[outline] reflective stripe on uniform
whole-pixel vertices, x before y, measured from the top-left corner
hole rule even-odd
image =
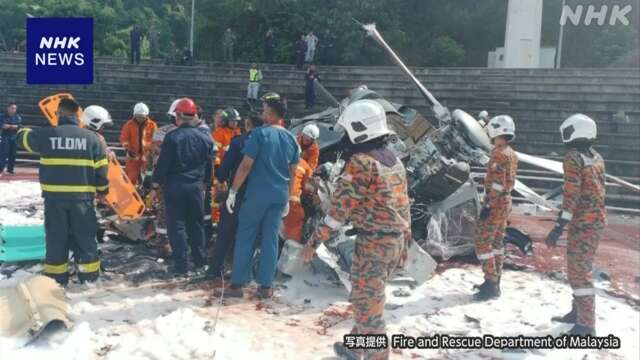
[[[33,130],[26,128],[28,129],[23,130],[24,132],[24,134],[22,136],[22,144],[25,149],[29,152],[32,153],[33,151],[29,144],[28,139],[28,137],[29,133]]]
[[[500,248],[502,249],[494,249],[492,253],[494,255],[498,255],[500,256],[504,255],[505,251],[504,253],[504,248]]]
[[[490,259],[494,257],[494,253],[492,252],[488,252],[490,253],[477,254],[477,259],[480,260],[486,260]]]
[[[47,274],[64,274],[68,272],[69,271],[68,267],[68,263],[67,263],[56,265],[49,264],[45,263],[43,272]]]
[[[570,221],[572,220],[573,216],[573,214],[566,211],[561,211],[561,215],[560,216],[563,220]]]
[[[96,187],[96,191],[103,191],[107,190],[109,186],[107,185],[103,185],[105,186],[98,186]]]
[[[40,158],[40,165],[53,166],[81,166],[97,168],[103,167],[108,165],[108,161],[106,158],[95,162],[93,160],[85,159],[56,158]]]
[[[155,230],[157,234],[166,235],[167,233],[167,229],[165,228],[156,228],[156,230]]]
[[[573,294],[575,296],[586,296],[595,295],[595,288],[580,288],[578,289],[574,289]]]
[[[209,213],[208,215],[204,215],[204,220],[211,220],[212,218],[212,217]]]
[[[96,261],[84,264],[78,264],[78,268],[79,272],[84,273],[92,273],[96,272],[100,270],[100,261],[98,260]]]
[[[504,191],[504,187],[500,184],[497,183],[493,183],[492,186],[493,189],[499,192],[500,192]]]
[[[57,185],[41,184],[42,191],[55,192],[96,192],[97,188],[95,186],[81,185]],[[104,190],[109,186],[101,186],[100,191]]]
[[[300,203],[301,201],[300,197],[298,196],[290,196],[289,199],[289,201],[296,202],[296,203]]]
[[[342,225],[342,223],[340,222],[328,215],[326,215],[324,219],[324,223],[332,229],[335,230],[339,229]]]

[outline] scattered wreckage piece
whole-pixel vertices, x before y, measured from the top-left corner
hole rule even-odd
[[[45,242],[45,231],[43,225],[18,226],[0,225],[0,263],[7,263],[36,260],[44,260],[46,247]]]
[[[70,307],[62,289],[54,280],[48,277],[38,275],[28,278],[19,280],[15,286],[0,288],[0,337],[25,338],[27,344],[36,339],[47,329],[55,324],[60,324],[68,329],[73,325],[69,317]]]

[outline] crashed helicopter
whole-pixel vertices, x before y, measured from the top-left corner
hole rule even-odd
[[[374,25],[362,25],[365,30],[390,56],[422,94],[433,112],[434,121],[430,121],[414,109],[385,99],[364,85],[350,91],[349,96],[341,101],[336,100],[316,79],[315,88],[333,105],[324,111],[291,121],[292,131],[296,136],[308,124],[316,124],[320,130],[320,166],[312,183],[319,200],[315,205],[306,207],[308,217],[305,226],[305,234],[308,238],[324,216],[336,180],[345,164],[341,159],[343,131],[334,127],[343,109],[353,102],[364,99],[374,100],[382,105],[386,112],[389,126],[395,133],[389,146],[404,163],[408,174],[409,195],[412,199],[412,229],[414,241],[430,254],[444,260],[454,256],[473,254],[476,221],[480,210],[480,194],[474,178],[483,176],[471,172],[473,166],[485,167],[489,159],[488,155],[492,147],[483,123],[461,109],[450,111],[437,100],[411,72],[382,37]],[[325,244],[331,254],[319,253],[321,261],[314,261],[314,267],[330,266],[346,284],[345,278],[349,272],[356,236],[350,236],[348,224],[337,236]],[[532,241],[525,233],[508,226],[504,242],[516,245],[524,254],[532,254]],[[544,209],[555,209],[554,205],[518,180],[513,190],[529,201]],[[519,161],[557,173],[562,174],[562,163],[525,154],[518,153]],[[607,174],[607,180],[616,183],[629,190],[639,192],[640,188],[621,179]]]

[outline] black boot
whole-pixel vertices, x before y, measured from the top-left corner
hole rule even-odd
[[[595,336],[595,329],[591,327],[583,326],[584,325],[575,324],[573,328],[569,330],[568,335],[587,336],[587,335],[594,336]]]
[[[333,346],[335,354],[341,359],[352,360],[359,360],[361,357],[353,350],[349,349],[341,342],[336,342]]]
[[[570,323],[575,324],[577,317],[577,311],[575,307],[572,307],[571,311],[566,314],[563,316],[555,316],[551,318],[552,321],[557,322],[566,323]]]
[[[479,287],[479,291],[474,295],[474,301],[485,301],[497,298],[501,295],[497,282],[493,282],[488,280]]]

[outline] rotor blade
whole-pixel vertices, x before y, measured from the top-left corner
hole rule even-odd
[[[382,37],[376,28],[374,24],[367,24],[365,25],[358,22],[354,19],[367,33],[370,36],[390,55],[395,64],[399,66],[403,71],[411,80],[430,105],[439,121],[447,123],[450,119],[450,115],[449,112],[422,84],[414,75]]]
[[[328,101],[332,103],[331,105],[337,108],[340,108],[341,106],[337,99],[320,83],[318,79],[314,79],[314,87],[319,90]]]
[[[517,153],[518,159],[523,162],[563,175],[563,165],[561,162],[542,158],[518,152]],[[613,183],[615,183],[626,189],[630,191],[636,192],[640,192],[640,186],[633,184],[613,175],[605,174],[607,180]]]
[[[541,207],[546,210],[559,210],[553,205],[549,201],[538,194],[530,188],[518,180],[516,180],[514,186],[514,190],[516,191],[529,201]]]
[[[520,152],[516,152],[519,161],[550,171],[554,172],[561,175],[563,174],[563,165],[561,162],[542,158],[526,154]]]

